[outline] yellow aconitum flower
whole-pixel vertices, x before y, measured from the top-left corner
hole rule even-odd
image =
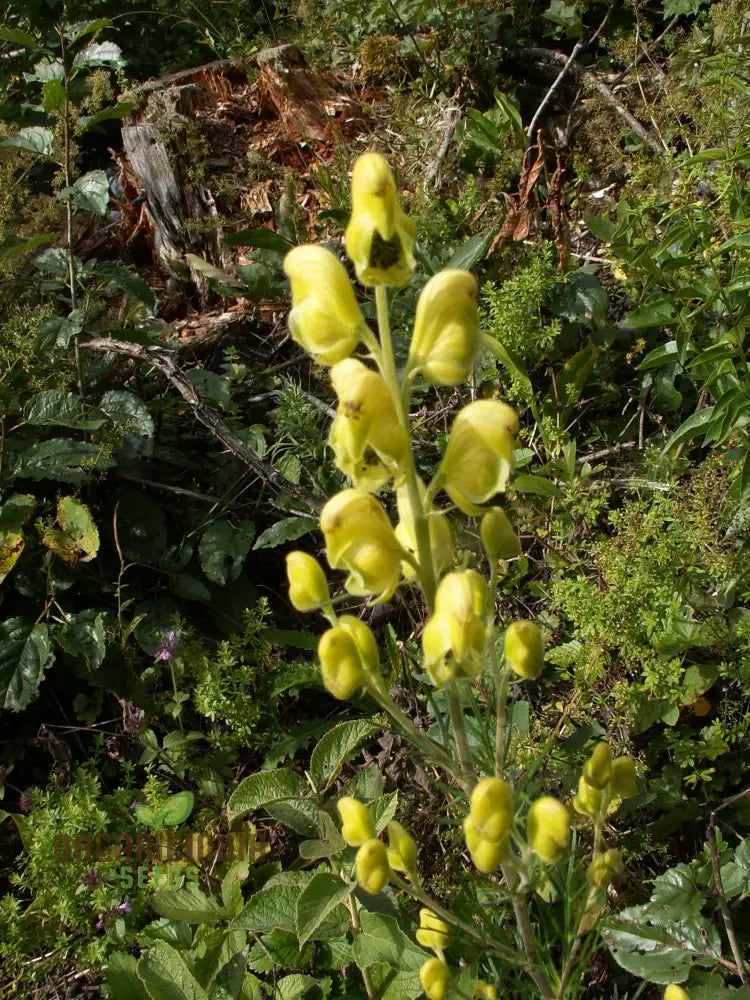
[[[393,398],[383,378],[356,359],[348,358],[334,365],[331,371],[331,381],[340,403],[330,433],[329,442],[334,452],[337,467],[351,478],[356,487],[369,491],[377,490],[392,479],[399,480],[402,476],[409,446],[407,433],[399,423]]]
[[[289,595],[291,603],[298,611],[305,612],[320,606],[330,600],[329,588],[322,568],[316,559],[307,553],[298,550],[289,553],[286,558],[287,575],[289,583]]]
[[[436,574],[439,578],[454,561],[455,554],[450,526],[445,515],[437,510],[432,510],[427,515],[431,547]],[[417,543],[413,516],[407,487],[403,485],[397,489],[397,507],[399,518],[395,531],[396,536],[403,548],[416,557],[417,551]],[[416,577],[416,571],[409,562],[403,562],[402,571],[405,577],[410,580]],[[420,479],[418,485],[421,498],[424,499],[425,489],[424,485]]]
[[[568,852],[570,835],[570,821],[568,811],[562,803],[550,796],[545,796],[536,800],[530,807],[527,819],[527,830],[529,842],[534,850],[545,863],[551,864],[561,859]]]
[[[470,816],[479,834],[486,840],[499,841],[509,832],[513,819],[513,808],[511,791],[506,782],[499,778],[489,777],[479,782],[473,789],[470,800]]]
[[[326,541],[327,557],[332,568],[346,570],[349,574],[345,585],[348,592],[357,596],[378,595],[378,603],[390,597],[398,584],[403,553],[384,508],[369,494],[359,489],[347,489],[333,496],[326,504],[321,512],[320,525]]]
[[[421,908],[420,913],[420,926],[415,935],[417,942],[424,947],[434,951],[440,956],[450,942],[450,929],[448,925],[428,908]]]
[[[435,609],[423,632],[423,648],[426,668],[434,684],[439,687],[450,683],[459,671],[465,676],[476,678],[482,671],[485,640],[485,631],[482,616],[486,595],[486,586],[481,576],[473,570],[447,574],[439,584],[435,599]]]
[[[420,981],[427,1000],[444,1000],[447,994],[450,976],[447,964],[438,958],[432,958],[423,963],[419,972]]]
[[[595,747],[591,755],[584,765],[583,770],[583,775],[586,781],[592,788],[603,789],[608,786],[612,777],[612,755],[608,744],[601,740]]]
[[[463,408],[455,418],[440,468],[444,488],[454,503],[465,513],[471,515],[485,512],[476,505],[485,503],[497,493],[505,490],[513,465],[513,439],[518,427],[517,415],[508,405],[496,400],[477,400]]]
[[[466,844],[473,864],[482,874],[489,874],[499,866],[508,852],[508,835],[495,842],[483,838],[470,815],[465,818],[463,825]]]
[[[610,789],[613,795],[622,798],[630,798],[637,794],[635,765],[633,758],[629,756],[622,756],[612,761],[612,771]]]
[[[346,795],[338,801],[336,807],[342,820],[341,836],[349,846],[359,847],[367,841],[375,838],[376,833],[373,819],[367,807],[357,799]]]
[[[380,153],[370,152],[358,157],[353,169],[351,188],[352,212],[345,234],[346,251],[354,264],[358,280],[368,286],[400,286],[408,281],[414,268],[413,252],[416,239],[416,227],[399,205],[394,178],[385,158]]]
[[[497,1000],[497,991],[495,986],[480,980],[478,980],[476,984],[474,995],[475,1000]]]
[[[601,807],[602,795],[601,791],[595,788],[589,784],[584,776],[580,776],[578,790],[572,801],[573,808],[580,814],[592,817],[598,814]]]
[[[465,270],[445,270],[431,277],[419,295],[407,369],[420,371],[432,385],[454,386],[464,382],[476,361],[481,347],[477,299],[477,286],[475,278]]]
[[[543,640],[541,629],[535,622],[525,620],[511,623],[506,630],[504,644],[506,662],[517,675],[527,679],[535,679],[542,671],[544,664]]]
[[[287,319],[293,339],[320,364],[332,365],[350,356],[359,342],[366,325],[345,269],[339,260],[329,251],[320,246],[304,245],[292,249],[284,258],[284,271],[291,281],[292,295],[292,309]]]
[[[385,845],[380,840],[373,838],[366,841],[359,849],[355,858],[355,873],[358,884],[367,894],[375,895],[379,893],[387,883],[391,874]]]
[[[623,873],[624,867],[620,850],[610,849],[594,859],[586,874],[589,882],[597,888],[606,888],[613,878]]]
[[[318,646],[318,654],[321,664],[321,675],[326,690],[339,700],[346,700],[367,683],[368,678],[379,676],[379,660],[376,641],[369,627],[363,622],[353,616],[345,615],[339,618],[336,626],[328,630],[321,636]]]
[[[670,984],[666,987],[663,1000],[690,1000],[689,996],[678,984]]]
[[[513,559],[521,554],[521,546],[520,541],[504,511],[498,507],[492,507],[482,518],[480,530],[482,542],[488,557],[492,561]]]
[[[390,821],[387,826],[389,841],[387,851],[390,867],[394,870],[404,872],[414,877],[417,869],[417,847],[415,841],[401,824],[397,821]]]

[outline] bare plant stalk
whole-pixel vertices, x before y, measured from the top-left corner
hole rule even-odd
[[[66,189],[71,188],[70,153],[70,141],[68,83],[64,34],[60,28],[61,54],[65,74],[64,81],[64,87],[65,95],[62,112],[63,118],[63,176]],[[71,303],[71,311],[75,311],[77,307],[77,296],[74,254],[73,208],[69,189],[66,198],[66,229],[68,260],[68,281],[70,289]],[[82,363],[80,352],[78,333],[73,336],[74,357],[78,392],[80,397],[84,397],[84,389]]]

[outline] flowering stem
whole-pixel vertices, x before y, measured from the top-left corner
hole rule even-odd
[[[487,633],[487,641],[489,649],[491,667],[496,691],[496,755],[495,774],[496,778],[502,778],[504,763],[506,709],[509,681],[509,673],[507,665],[501,670],[498,661],[495,643],[495,601],[498,579],[498,564],[496,559],[490,559],[490,578],[488,592]]]
[[[420,887],[407,882],[392,872],[391,880],[396,887],[406,892],[431,910],[440,918],[458,928],[471,937],[490,947],[499,955],[511,962],[525,966],[527,964],[522,954],[512,947],[487,936],[481,930],[458,918],[427,893]]]
[[[476,775],[466,733],[463,710],[460,694],[457,685],[454,679],[446,690],[451,719],[453,726],[459,760],[462,770],[467,776],[467,792],[471,791],[476,783]]]
[[[501,869],[512,895],[513,906],[517,924],[528,960],[527,971],[537,986],[544,1000],[555,1000],[555,995],[540,961],[536,940],[533,931],[525,898],[518,890],[519,878],[515,865],[512,861],[508,860],[502,864]]]
[[[418,480],[411,445],[411,431],[408,408],[409,398],[401,392],[393,351],[388,310],[387,287],[378,285],[375,290],[377,315],[382,355],[381,373],[392,394],[399,421],[408,436],[409,444],[407,451],[405,479],[414,526],[419,566],[419,577],[429,614],[433,611],[436,586],[435,573],[427,519],[419,491]]]
[[[347,907],[350,913],[352,929],[355,935],[361,934],[361,925],[358,912],[358,905],[354,897],[351,893],[347,898]],[[361,967],[359,967],[368,997],[368,1000],[375,1000],[376,996],[369,969]]]

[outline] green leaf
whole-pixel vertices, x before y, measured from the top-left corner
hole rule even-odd
[[[185,821],[190,815],[194,807],[194,794],[190,791],[185,790],[173,795],[166,801],[161,810],[160,816],[164,825],[169,826],[176,826]]]
[[[35,394],[24,407],[24,416],[30,424],[40,426],[56,425],[85,430],[96,430],[108,421],[107,415],[99,409],[84,405],[78,395],[56,389],[50,389]]]
[[[0,142],[0,148],[16,148],[45,157],[50,157],[52,153],[54,134],[50,129],[39,126],[31,126],[22,129],[12,137]]]
[[[77,179],[71,187],[62,189],[58,196],[62,201],[70,200],[77,209],[101,216],[106,216],[109,202],[109,187],[106,173],[102,170],[94,170]]]
[[[54,348],[67,349],[72,339],[83,331],[83,312],[79,309],[75,309],[66,317],[51,317],[41,323],[37,331],[38,346],[43,352]],[[40,258],[44,255],[40,255],[34,263],[38,266]],[[48,253],[57,253],[56,249]]]
[[[627,314],[621,322],[621,326],[630,329],[643,329],[651,327],[659,327],[673,322],[675,318],[673,301],[671,297],[660,292],[650,297],[648,301]]]
[[[230,797],[227,807],[228,820],[230,825],[238,818],[249,812],[264,808],[269,804],[284,799],[305,795],[308,790],[306,783],[295,773],[284,768],[276,770],[259,772],[244,779]]]
[[[112,42],[93,42],[77,54],[73,63],[74,70],[96,66],[106,66],[113,69],[124,69],[126,64],[119,46]]]
[[[575,3],[571,4],[566,3],[565,0],[551,0],[549,8],[544,12],[543,17],[548,20],[557,25],[564,28],[568,37],[579,37],[581,30],[581,18],[579,10]]]
[[[17,561],[23,551],[25,544],[25,540],[22,526],[31,515],[36,507],[36,501],[33,496],[25,494],[13,494],[0,509],[0,584],[5,579]]]
[[[678,359],[678,347],[677,342],[673,340],[665,344],[660,345],[649,352],[636,368],[638,371],[650,369],[670,364],[674,364]]]
[[[98,407],[115,423],[120,426],[127,432],[140,438],[149,439],[153,437],[155,430],[154,422],[146,404],[135,394],[126,390],[110,390],[102,396]]]
[[[294,244],[269,228],[250,228],[225,236],[222,242],[231,247],[251,247],[285,253],[292,249]]]
[[[4,27],[0,27],[0,39],[8,41],[14,44],[21,45],[31,48],[42,48],[41,44],[31,35],[20,29]]]
[[[106,651],[106,642],[103,615],[94,609],[87,609],[77,614],[69,614],[56,636],[59,645],[68,654],[76,657],[80,657],[84,660],[89,671],[94,671],[102,664]]]
[[[258,934],[267,933],[277,929],[296,933],[295,918],[297,902],[302,892],[302,886],[287,884],[278,884],[256,892],[240,913],[230,924],[230,928],[242,928]]]
[[[79,119],[79,126],[82,132],[84,132],[94,128],[106,121],[115,120],[130,116],[136,109],[138,105],[134,102],[126,101],[103,109],[90,116],[85,116]]]
[[[93,560],[98,553],[100,542],[98,530],[87,507],[74,497],[69,496],[60,499],[57,506],[57,520],[61,530],[48,529],[42,537],[42,543],[61,559],[70,565]]]
[[[419,978],[419,967],[431,956],[411,941],[401,930],[393,917],[362,910],[360,916],[362,931],[355,936],[352,948],[353,957],[359,967],[369,969],[378,1000],[414,1000],[423,993]]]
[[[99,261],[96,265],[96,273],[107,279],[117,287],[126,292],[144,304],[152,311],[155,307],[155,295],[141,276],[115,261]]]
[[[666,453],[684,442],[688,441],[703,434],[705,428],[713,416],[715,407],[711,406],[697,411],[685,420],[681,425],[670,437],[664,446],[662,453]]]
[[[236,297],[243,294],[246,287],[244,282],[234,277],[222,269],[217,267],[194,254],[187,254],[185,258],[190,267],[204,275],[209,282],[223,294]]]
[[[12,618],[0,624],[0,707],[15,712],[25,709],[35,697],[46,670],[53,664],[55,659],[46,624],[34,624],[19,618]]]
[[[243,905],[242,884],[249,876],[249,864],[245,860],[232,863],[221,881],[221,895],[226,914],[229,919],[236,917],[240,912]]]
[[[603,217],[594,215],[584,215],[583,219],[586,226],[595,236],[601,240],[610,243],[617,227],[615,223]]]
[[[65,105],[66,93],[65,87],[62,81],[58,79],[53,79],[44,83],[43,88],[43,97],[42,101],[45,112],[56,112]]]
[[[317,520],[306,517],[295,516],[282,519],[261,533],[253,547],[254,550],[265,548],[273,548],[288,542],[297,540],[317,526]]]
[[[151,899],[151,904],[155,911],[163,917],[189,924],[201,924],[214,925],[227,916],[223,907],[212,897],[205,894],[196,885],[191,885],[186,888],[177,890],[165,890],[155,893]]]
[[[72,23],[66,29],[64,33],[66,38],[73,44],[88,34],[94,34],[111,25],[112,21],[108,18],[97,18],[97,19]]]
[[[282,978],[277,984],[276,991],[279,1000],[301,1000],[301,998],[310,996],[310,991],[316,987],[320,987],[321,981],[307,974],[293,973]],[[318,996],[322,995],[319,991]]]
[[[208,995],[191,973],[180,952],[164,941],[154,941],[137,966],[138,975],[145,986],[151,1000],[209,1000]]]
[[[494,230],[484,234],[478,234],[469,238],[454,254],[445,265],[445,269],[456,269],[469,271],[485,258],[488,249],[495,235]]]
[[[537,475],[523,475],[516,477],[513,481],[513,485],[518,492],[531,494],[548,497],[560,497],[562,494],[560,489],[553,483],[547,479]]]
[[[747,449],[742,460],[742,466],[739,478],[739,503],[741,507],[750,506],[750,449]]]
[[[183,374],[194,386],[201,396],[218,403],[224,410],[230,406],[230,394],[229,383],[227,379],[215,373],[204,369],[193,368],[183,370]]]
[[[219,586],[224,586],[230,580],[235,580],[240,574],[244,560],[250,550],[254,535],[255,527],[253,521],[245,521],[237,526],[226,520],[218,520],[209,526],[201,538],[199,549],[201,567],[207,578]]]
[[[113,951],[110,956],[106,974],[105,982],[109,990],[112,1000],[150,1000],[149,995],[137,974],[137,961],[135,957],[124,952]]]
[[[319,873],[314,876],[310,883],[306,886],[297,900],[296,911],[296,929],[300,947],[313,937],[316,931],[331,911],[341,904],[354,889],[356,884],[344,882],[341,878],[329,873]]]
[[[56,243],[61,237],[61,232],[47,233],[29,237],[21,236],[6,232],[0,240],[0,259],[4,259],[36,248],[40,246],[45,246]]]
[[[604,921],[601,934],[615,960],[627,971],[651,982],[662,984],[685,981],[693,964],[713,966],[722,951],[717,929],[708,921],[698,916],[683,920],[673,920],[668,910],[660,916],[650,904],[645,907],[634,907],[623,910],[616,916]]]
[[[35,443],[17,455],[13,472],[15,476],[34,480],[49,479],[62,482],[75,483],[85,480],[93,470],[109,467],[114,464],[98,445],[69,439],[57,438]]]
[[[395,816],[398,804],[398,790],[378,797],[369,803],[368,806],[374,821],[376,832],[380,833]]]
[[[325,792],[336,779],[344,763],[367,741],[376,733],[380,731],[371,721],[363,719],[344,722],[336,726],[324,735],[317,744],[312,754],[310,764],[310,773],[318,792]]]

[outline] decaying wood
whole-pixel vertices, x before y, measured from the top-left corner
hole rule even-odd
[[[187,254],[194,254],[217,266],[222,266],[221,231],[217,221],[217,212],[211,192],[203,184],[191,182],[186,175],[186,167],[153,125],[144,123],[122,127],[123,144],[133,170],[145,194],[149,216],[153,225],[156,255],[167,271],[176,276],[182,276],[188,266],[184,259]],[[209,299],[209,292],[205,277],[194,268],[190,268],[190,273],[204,303]],[[199,229],[188,224],[190,220],[205,220],[211,224]]]
[[[237,458],[276,491],[293,497],[312,511],[319,511],[323,504],[303,487],[292,482],[263,460],[257,452],[243,441],[229,428],[215,409],[201,400],[194,386],[181,371],[172,353],[156,347],[150,347],[107,338],[96,338],[81,344],[81,348],[126,356],[147,364],[161,372],[183,398],[198,421]]]

